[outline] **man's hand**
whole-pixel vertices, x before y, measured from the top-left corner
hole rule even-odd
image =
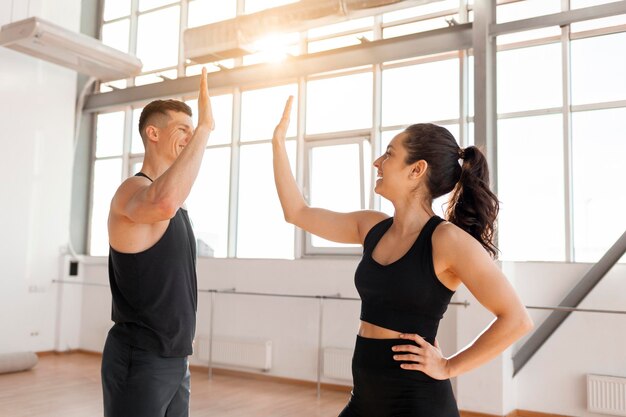
[[[198,99],[198,127],[208,127],[210,131],[214,130],[215,126],[207,83],[207,72],[205,67],[203,67],[202,70],[200,87]]]

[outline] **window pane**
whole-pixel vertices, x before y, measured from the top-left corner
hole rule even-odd
[[[294,227],[285,221],[275,187],[273,176],[272,159],[272,150],[270,143],[245,145],[240,148],[240,172],[237,241],[237,258],[279,258],[294,259]],[[296,142],[287,140],[287,150],[293,173],[295,158]]]
[[[207,244],[215,257],[227,257],[229,213],[230,157],[230,148],[216,148],[205,151],[200,171],[189,196],[186,202],[193,225],[195,237]]]
[[[310,186],[310,202],[311,206],[342,212],[349,212],[361,210],[360,175],[361,166],[359,152],[359,144],[351,144],[328,146],[318,146],[311,149]],[[347,245],[329,241],[312,234],[311,241],[314,247],[356,247],[359,245]]]
[[[195,27],[230,19],[236,16],[236,0],[194,0],[189,3],[188,23],[188,27]]]
[[[591,30],[613,26],[626,24],[626,15],[622,15],[607,17],[608,18],[595,19],[572,23],[571,28],[572,33],[583,31]],[[613,3],[620,0],[570,0],[570,9],[575,9],[600,5],[602,4]]]
[[[307,134],[312,134],[366,128],[370,128],[372,123],[372,101],[373,81],[371,72],[312,81],[307,82],[307,103],[306,128]]]
[[[132,161],[131,163],[129,173],[129,177],[132,176],[133,176],[141,170],[143,163],[143,158],[140,158],[142,159]]]
[[[459,59],[453,59],[384,70],[382,84],[382,120],[384,126],[407,125],[414,123],[459,118]]]
[[[131,9],[131,2],[127,0],[106,0],[104,4],[104,13],[103,15],[104,21],[108,21],[114,19],[130,15]]]
[[[562,118],[560,114],[543,116],[498,120],[498,197],[501,203],[498,225],[501,259],[517,261],[563,261],[565,257],[564,226],[564,200]]]
[[[561,0],[526,0],[497,6],[497,23],[507,22],[545,15],[548,14],[557,13],[561,11]]]
[[[372,181],[375,177],[372,176],[373,170],[373,165],[372,145],[370,140],[364,141],[362,146],[363,150],[363,163],[362,170],[363,168],[364,188],[364,202],[365,204],[364,209],[373,209],[373,204],[372,206],[370,200],[372,197]]]
[[[392,38],[425,31],[448,27],[445,16],[440,18],[431,19],[388,27],[383,29],[383,39]],[[458,23],[459,19],[457,14],[453,17]]]
[[[571,32],[574,33],[599,29],[622,25],[626,24],[626,15],[624,14],[598,19],[594,19],[580,22],[572,23],[571,28]]]
[[[561,48],[559,43],[499,52],[497,56],[497,87],[498,93],[497,104],[499,113],[503,113],[544,108],[557,107],[562,105],[562,89]]]
[[[573,104],[581,104],[620,100],[626,100],[626,57],[624,53],[626,42],[626,33],[608,35],[571,41],[572,89],[572,98]]]
[[[362,29],[366,30],[371,29],[374,23],[373,17],[369,17],[365,18],[347,20],[343,22],[311,29],[308,32],[308,38],[316,38],[328,36],[335,34],[344,33],[350,31]]]
[[[91,219],[90,232],[90,246],[89,253],[93,256],[107,256],[109,247],[108,240],[107,222],[111,200],[117,188],[120,184],[122,168],[122,161],[120,157],[115,159],[101,160],[96,160],[94,166],[94,172],[93,195]]]
[[[123,151],[124,128],[125,114],[124,112],[114,112],[112,113],[99,114],[97,118],[96,141],[96,158],[121,155]]]
[[[178,62],[179,30],[179,5],[139,16],[138,26],[137,55],[143,62],[143,71],[145,72],[156,69],[176,66]]]
[[[215,122],[215,128],[213,132],[211,132],[208,144],[209,146],[214,145],[231,143],[232,135],[232,97],[231,93],[226,95],[215,96],[211,97],[211,103],[213,115]],[[193,124],[196,128],[198,119],[197,100],[185,101],[191,107],[193,115]]]
[[[573,164],[574,238],[575,262],[597,262],[626,229],[626,218],[623,214],[623,209],[626,205],[626,195],[624,191],[626,176],[624,169],[626,157],[626,108],[572,113],[573,135]]]
[[[435,1],[425,5],[394,11],[383,14],[383,22],[385,23],[407,19],[415,17],[424,16],[430,14],[449,10],[452,12],[457,12],[459,5],[459,0],[444,0],[442,1]]]
[[[469,55],[467,60],[468,72],[468,95],[467,99],[468,103],[468,116],[473,117],[475,113],[474,102],[474,93],[475,95],[474,88],[475,83],[474,76],[474,59],[473,55]]]
[[[136,154],[140,154],[145,152],[145,150],[139,130],[139,119],[143,108],[133,109],[133,121],[131,137],[131,153]]]
[[[102,42],[107,45],[126,53],[129,51],[129,28],[130,22],[128,18],[117,22],[102,25]]]
[[[262,10],[266,9],[280,6],[291,3],[294,3],[300,0],[245,0],[245,13],[248,14],[256,12]]]
[[[616,2],[621,0],[570,0],[570,8],[573,9],[595,6],[603,4],[612,3]]]
[[[139,0],[139,11],[144,11],[152,9],[169,4],[177,2],[179,0]]]
[[[503,45],[510,44],[520,42],[524,42],[532,40],[543,39],[551,37],[560,38],[561,34],[561,28],[554,26],[545,28],[530,30],[497,36],[497,45]]]
[[[291,137],[296,135],[297,127],[297,84],[290,84],[282,86],[248,91],[242,92],[241,117],[241,140],[246,141],[266,139],[271,139],[273,134],[274,129],[280,120],[283,112],[286,101],[290,95],[294,95],[294,102],[292,108],[290,123],[287,133],[287,137]]]

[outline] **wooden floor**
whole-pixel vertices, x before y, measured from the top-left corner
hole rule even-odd
[[[90,417],[103,415],[100,376],[100,356],[83,353],[72,353],[41,356],[38,365],[30,371],[0,375],[0,417]],[[210,381],[205,371],[192,370],[191,417],[281,417],[285,416],[314,417],[336,417],[347,402],[349,393],[330,390],[323,390],[319,401],[314,387],[270,381],[258,380],[238,376],[214,374]]]

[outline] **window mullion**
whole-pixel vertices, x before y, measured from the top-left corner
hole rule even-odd
[[[563,154],[564,204],[565,262],[573,262],[575,259],[575,255],[573,239],[573,171],[572,163],[573,159],[572,150],[572,128],[571,97],[571,48],[570,36],[571,26],[566,24],[562,29],[561,41],[562,49],[563,121]]]
[[[241,119],[241,90],[237,88],[233,91],[232,116],[232,126],[231,135],[232,139],[230,173],[230,192],[229,211],[228,242],[227,257],[232,258],[236,257],[237,243],[238,204],[239,182],[239,167]]]
[[[185,77],[185,58],[184,37],[184,33],[188,26],[188,22],[189,0],[181,0],[180,6],[179,27],[179,42],[178,53],[177,76],[180,77]]]
[[[130,42],[129,49],[129,54],[137,55],[138,28],[138,6],[139,0],[131,0],[130,30],[130,34],[129,41]],[[135,85],[135,79],[136,78],[132,77],[127,80],[127,86],[131,87]]]
[[[297,121],[296,150],[296,181],[306,195],[305,166],[305,157],[307,157],[307,153],[304,140],[306,124],[306,99],[307,83],[305,77],[300,77],[298,81]],[[299,228],[295,228],[294,239],[294,259],[298,259],[302,257],[306,251],[307,244],[305,234],[303,230]]]
[[[127,178],[132,175],[131,170],[131,166],[130,159],[132,136],[133,114],[133,110],[129,105],[125,110],[125,119],[123,135],[123,142],[122,165],[122,178],[123,180]]]

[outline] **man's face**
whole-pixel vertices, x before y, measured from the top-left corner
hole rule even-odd
[[[169,118],[165,127],[159,130],[159,140],[161,149],[170,156],[171,156],[172,162],[178,157],[193,135],[193,125],[192,118],[188,115],[182,112],[168,111]]]

